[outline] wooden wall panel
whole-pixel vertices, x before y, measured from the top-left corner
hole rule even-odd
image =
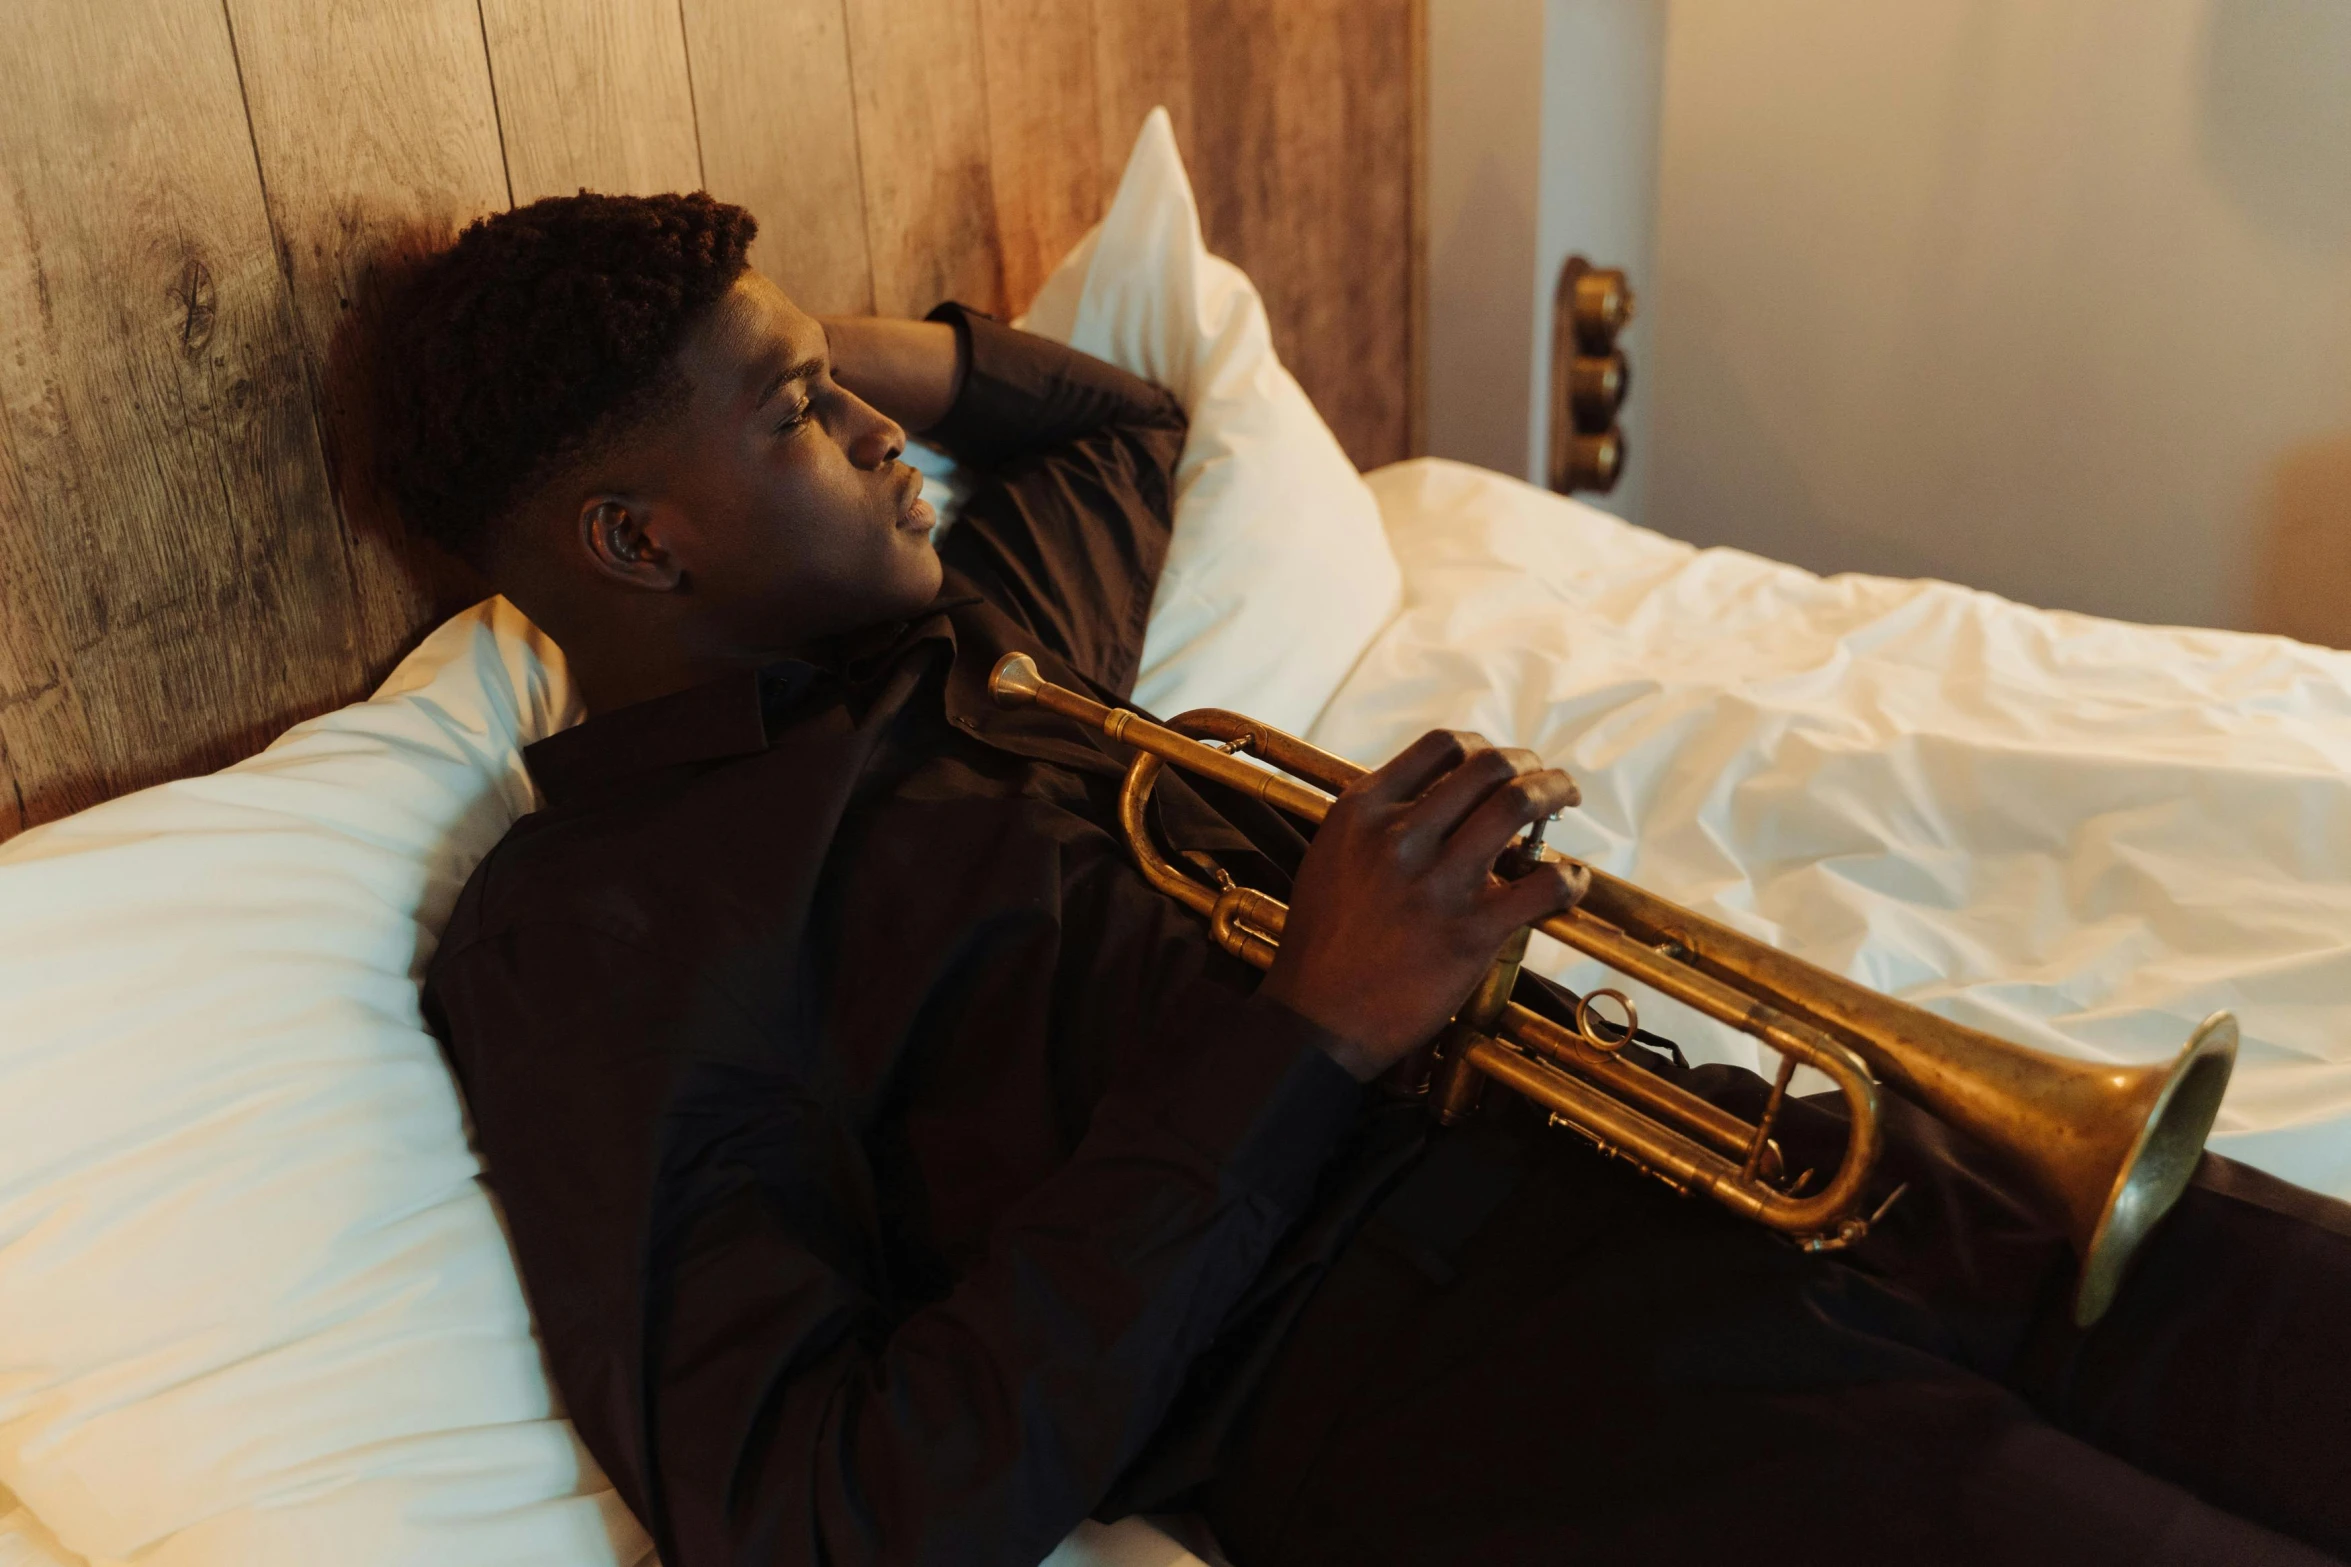
[[[1191,0],[1197,188],[1208,245],[1248,271],[1266,298],[1276,347],[1358,465],[1367,468],[1406,454],[1411,435],[1412,294],[1409,260],[1413,229],[1406,175],[1413,165],[1414,80],[1418,69],[1411,0]]]
[[[1093,0],[982,0],[981,16],[989,129],[990,176],[1007,308],[1015,314],[1024,309],[1045,277],[1101,214],[1105,201],[1096,77],[1096,39]]]
[[[986,90],[978,0],[847,0],[848,33],[875,307],[883,314],[918,314],[952,297],[991,311],[1004,310],[1005,294],[990,175]]]
[[[331,356],[376,264],[389,252],[437,248],[473,217],[505,207],[510,199],[476,0],[409,0],[394,6],[367,0],[227,0],[252,135],[274,233],[302,332],[313,393],[327,441],[329,461],[365,462],[352,388],[325,379]],[[360,612],[359,652],[368,673],[379,673],[413,642],[418,628],[468,602],[478,588],[403,534],[387,509],[368,506],[372,485],[339,485]]]
[[[1181,0],[1094,0],[1097,96],[1103,205],[1108,206],[1144,118],[1154,106],[1168,108],[1179,149],[1197,179],[1202,172],[1195,156],[1190,13]]]
[[[120,0],[102,16],[80,0],[20,0],[0,34],[0,184],[0,465],[9,515],[0,519],[10,690],[0,693],[0,746],[7,748],[9,819],[41,820],[142,782],[219,765],[254,749],[286,724],[353,694],[364,677],[354,648],[354,600],[311,409],[299,331],[271,241],[225,17],[218,0]]]
[[[1299,331],[1315,343],[1318,380],[1334,394],[1331,422],[1361,467],[1368,469],[1416,450],[1419,295],[1414,270],[1421,231],[1413,178],[1425,139],[1421,134],[1421,0],[1354,1],[1329,8],[1339,46],[1334,87],[1341,106],[1345,159],[1335,170],[1336,193],[1325,193],[1327,222],[1317,231],[1329,269],[1308,286],[1318,297],[1342,299],[1333,314]],[[1336,353],[1342,363],[1327,370],[1323,356]]]
[[[805,308],[818,314],[858,314],[872,309],[873,293],[843,0],[685,0],[684,13],[707,187],[716,196],[748,207],[762,224],[752,255],[753,264]]]
[[[479,0],[513,200],[518,204],[585,188],[614,194],[696,190],[703,182],[686,43],[677,0]]]
[[[35,550],[17,550],[8,571],[0,573],[0,786],[0,840],[45,819],[75,810],[129,784],[102,764],[76,686],[68,685],[70,644],[65,636],[57,575]],[[40,320],[39,279],[28,269],[0,266],[0,365],[21,365],[31,359],[23,339]],[[0,520],[8,521],[11,544],[30,533],[36,515],[0,402]],[[0,218],[0,244],[16,245],[22,236],[13,223]]]

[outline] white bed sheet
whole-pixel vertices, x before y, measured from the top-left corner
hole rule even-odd
[[[63,1549],[43,1524],[9,1492],[0,1487],[0,1567],[84,1567],[82,1560]]]
[[[1577,775],[1586,800],[1551,836],[1556,846],[1825,966],[1953,1018],[2026,1043],[2096,1059],[2143,1061],[2169,1056],[2208,1012],[2233,1009],[2245,1041],[2213,1147],[2311,1188],[2351,1198],[2351,656],[2268,636],[2139,626],[2028,608],[1951,584],[1812,574],[1728,549],[1699,550],[1485,470],[1420,459],[1369,476],[1406,583],[1406,608],[1364,655],[1310,734],[1315,741],[1366,764],[1386,758],[1425,728],[1447,724],[1534,749]],[[1748,1041],[1650,994],[1642,1015],[1699,1058],[1755,1063]],[[1547,941],[1533,960],[1570,984],[1592,984],[1598,967]]]

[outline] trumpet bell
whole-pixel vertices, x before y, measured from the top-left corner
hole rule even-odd
[[[2064,1202],[2076,1225],[2073,1238],[2081,1264],[2072,1310],[2076,1324],[2087,1327],[2110,1306],[2127,1266],[2152,1228],[2183,1194],[2197,1167],[2231,1075],[2239,1043],[2239,1028],[2233,1015],[2221,1011],[2204,1020],[2176,1059],[2164,1066],[2088,1073],[2075,1105],[2049,1105],[2049,1115],[2073,1128],[2116,1127],[2133,1134],[2119,1157],[2076,1136],[2049,1145],[2043,1184]]]

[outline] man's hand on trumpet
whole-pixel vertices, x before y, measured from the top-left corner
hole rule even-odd
[[[1495,874],[1496,863],[1523,830],[1581,801],[1575,782],[1528,750],[1496,747],[1475,735],[1438,729],[1341,792],[1300,867],[1277,958],[1260,991],[1338,1036],[1334,1057],[1357,1079],[1369,1081],[1434,1034],[1453,1016],[1513,931],[1575,905],[1590,885],[1587,871],[1569,861],[1544,860],[1509,881]]]

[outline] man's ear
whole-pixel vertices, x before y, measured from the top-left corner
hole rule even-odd
[[[592,496],[583,506],[578,518],[579,541],[597,571],[626,585],[657,592],[675,591],[684,573],[661,537],[666,530],[656,525],[650,510],[642,502],[609,495]]]

